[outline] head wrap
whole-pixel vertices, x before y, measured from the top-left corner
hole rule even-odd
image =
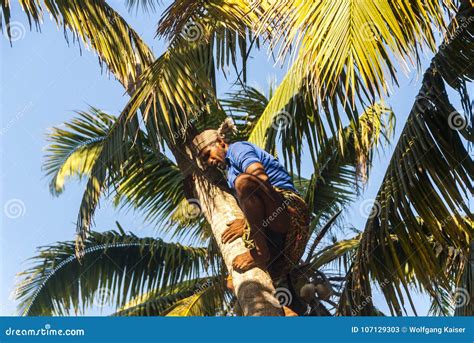
[[[215,143],[219,138],[227,142],[228,142],[229,137],[237,132],[237,129],[231,117],[227,117],[217,130],[211,129],[206,130],[199,134],[193,139],[193,143],[199,153],[206,147]]]

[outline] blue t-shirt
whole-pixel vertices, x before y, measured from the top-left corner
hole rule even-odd
[[[289,175],[283,166],[279,163],[278,159],[259,147],[249,142],[241,141],[229,145],[225,158],[228,166],[227,175],[227,181],[230,188],[235,190],[234,182],[237,176],[244,172],[252,163],[258,162],[262,164],[269,179],[270,184],[277,187],[292,190],[296,192],[296,190]]]

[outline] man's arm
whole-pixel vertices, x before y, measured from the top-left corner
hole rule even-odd
[[[269,178],[265,171],[264,166],[259,162],[255,162],[251,164],[250,164],[245,171],[245,173],[249,174],[254,175],[264,182],[267,182]]]
[[[269,181],[269,177],[266,173],[263,165],[253,146],[245,142],[244,142],[234,144],[234,150],[232,152],[237,170],[250,176],[251,176],[254,181],[259,184],[259,188],[261,188],[269,195],[271,195],[272,187]]]
[[[246,167],[245,173],[250,175],[254,177],[254,179],[259,185],[258,187],[263,191],[271,198],[276,201],[275,193],[273,188],[269,180],[269,178],[265,171],[264,166],[259,162],[255,162]]]
[[[238,218],[228,223],[227,224],[228,228],[224,232],[221,237],[223,243],[229,243],[242,236],[247,225],[247,221],[243,218]],[[269,178],[265,172],[264,167],[260,162],[253,162],[243,171],[247,174],[253,175],[255,180],[263,186],[263,189],[266,189],[267,187],[271,187],[268,180]]]

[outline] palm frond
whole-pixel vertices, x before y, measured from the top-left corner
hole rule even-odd
[[[249,141],[263,148],[268,147],[268,142],[273,142],[273,138],[272,133],[283,123],[283,129],[285,129],[293,124],[293,118],[296,116],[304,117],[307,121],[311,115],[306,113],[306,109],[298,108],[298,103],[304,102],[304,95],[299,92],[299,84],[301,83],[302,75],[298,73],[295,66],[289,69],[281,83],[276,89],[273,95],[262,113],[254,124],[248,138]],[[321,122],[311,123],[306,126],[317,126]],[[322,131],[319,137],[325,137],[325,131]],[[320,119],[317,115],[315,119]],[[318,128],[322,128],[321,124]]]
[[[445,30],[444,11],[454,9],[449,0],[428,5],[424,2],[413,5],[409,0],[368,2],[340,1],[328,1],[271,1],[258,20],[256,34],[268,33],[272,52],[279,50],[281,60],[292,50],[297,52],[286,75],[256,126],[249,140],[262,147],[266,147],[266,142],[273,139],[272,126],[283,126],[280,130],[283,138],[285,157],[290,163],[295,160],[296,168],[300,167],[301,139],[306,136],[307,145],[314,163],[318,145],[325,144],[329,136],[327,132],[343,137],[343,120],[357,123],[360,110],[388,92],[388,80],[395,80],[395,60],[418,62],[420,52],[426,43],[433,51],[436,28]]]
[[[129,299],[142,294],[144,290],[173,285],[186,279],[198,276],[202,271],[207,255],[206,249],[190,247],[174,243],[167,243],[155,238],[140,238],[131,234],[119,233],[115,231],[108,231],[103,233],[93,232],[85,242],[84,256],[80,263],[74,255],[75,245],[73,241],[59,242],[52,245],[41,247],[37,256],[33,258],[35,265],[19,275],[24,277],[17,287],[16,296],[20,303],[19,312],[23,315],[40,315],[67,314],[72,310],[81,312],[87,307],[108,304],[119,307]]]
[[[112,116],[92,107],[89,112],[83,111],[77,112],[79,116],[69,122],[64,123],[64,129],[62,126],[53,128],[47,135],[49,143],[45,150],[46,154],[43,169],[47,175],[52,177],[50,184],[50,190],[52,194],[57,195],[63,192],[66,180],[71,177],[76,176],[80,178],[90,173],[92,166],[96,160],[102,148],[102,143],[111,127],[115,121],[115,117]]]
[[[219,100],[222,105],[235,121],[238,129],[236,140],[247,140],[260,116],[261,116],[268,104],[268,100],[267,97],[254,87],[245,86],[235,91],[227,93],[225,98]],[[270,93],[272,93],[272,89],[270,89]]]
[[[120,81],[130,95],[135,89],[137,80],[142,70],[150,65],[154,60],[152,52],[135,31],[127,24],[125,20],[104,1],[82,0],[73,2],[60,0],[50,1],[20,0],[20,4],[27,15],[31,26],[33,22],[38,28],[42,21],[43,13],[47,11],[57,24],[72,32],[73,38],[81,40],[86,47],[94,49],[99,57],[99,61]],[[113,166],[119,171],[121,163],[126,159],[126,152],[123,148],[123,143],[128,133],[134,141],[138,139],[136,135],[139,125],[135,112],[134,114],[119,117],[103,141],[101,150],[97,159],[101,163],[95,163],[90,170],[90,176],[86,191],[83,198],[77,226],[83,240],[92,220],[92,216],[106,181],[107,171]]]
[[[201,207],[196,199],[186,199],[184,198],[175,208],[169,220],[170,224],[169,230],[172,230],[172,237],[180,240],[185,239],[189,239],[193,242],[202,242],[206,241],[212,237],[212,231],[210,225],[203,216]]]
[[[252,24],[257,18],[258,14],[255,10],[251,11],[251,7],[247,1],[233,0],[217,0],[195,1],[174,1],[165,11],[159,21],[157,35],[173,42],[178,37],[192,35],[192,40],[207,40],[211,45],[214,52],[215,68],[225,73],[228,66],[232,65],[237,73],[237,77],[242,84],[246,84],[247,62],[251,48],[255,45],[259,46],[258,37],[254,37],[251,32]]]
[[[152,52],[141,38],[113,8],[108,5],[106,1],[85,0],[71,1],[58,0],[48,1],[26,0],[18,0],[27,15],[30,25],[34,23],[37,27],[41,24],[44,12],[47,11],[56,24],[72,32],[73,39],[79,38],[86,48],[92,48],[97,54],[101,63],[105,65],[116,78],[124,85],[125,89],[130,90],[135,87],[134,83],[141,69],[149,65],[154,59]]]
[[[222,282],[209,282],[200,286],[196,292],[189,297],[179,300],[162,313],[167,316],[178,316],[182,317],[193,316],[214,316],[224,311],[223,305],[224,303],[224,287]]]
[[[140,79],[140,83],[123,113],[127,115],[129,120],[140,108],[149,136],[156,136],[154,146],[159,147],[160,143],[164,141],[170,145],[176,145],[184,141],[193,120],[212,111],[211,107],[216,105],[215,92],[210,81],[210,77],[212,62],[208,44],[189,44],[184,37],[179,37],[150,67],[144,70]],[[183,133],[181,136],[176,133]]]
[[[472,316],[474,312],[473,286],[474,282],[473,276],[474,274],[473,266],[474,254],[473,250],[474,242],[471,246],[469,256],[465,256],[460,250],[453,247],[444,248],[438,244],[435,247],[436,255],[440,263],[443,267],[443,271],[448,277],[450,281],[450,288],[435,287],[435,291],[430,295],[432,303],[430,309],[430,313],[434,315],[453,316],[451,315],[464,316]]]
[[[178,284],[163,288],[147,292],[133,299],[119,309],[113,316],[159,316],[179,301],[189,297],[207,287],[212,283],[216,282],[217,278],[207,277],[183,281]]]
[[[454,311],[453,307],[452,296],[449,292],[442,288],[437,288],[436,291],[437,296],[432,298],[431,305],[429,311],[430,314],[436,316],[451,316]]]
[[[88,187],[85,194],[92,212],[88,212],[87,220],[91,222],[95,207],[98,203],[100,196],[110,191],[114,196],[114,205],[123,207],[138,209],[147,215],[144,219],[157,222],[169,218],[176,207],[184,198],[182,174],[176,165],[162,153],[156,153],[152,148],[147,135],[142,130],[137,131],[141,141],[141,151],[128,136],[118,142],[120,148],[124,151],[122,157],[123,161],[116,155],[118,151],[109,147],[113,143],[116,132],[120,132],[117,128],[117,118],[104,113],[92,107],[89,112],[79,112],[79,117],[65,123],[63,127],[55,127],[48,136],[50,143],[46,149],[47,153],[44,167],[46,174],[52,176],[50,187],[52,193],[57,195],[63,191],[65,182],[68,178],[76,176],[80,179],[85,176],[89,177]],[[104,173],[100,182],[92,177],[98,170]]]
[[[339,93],[334,97],[327,97],[319,104],[314,102],[309,96],[305,89],[298,88],[294,92],[294,80],[298,77],[293,67],[288,72],[285,78],[275,91],[263,112],[253,126],[249,137],[250,141],[268,150],[278,141],[281,145],[282,157],[291,173],[296,165],[296,173],[300,174],[303,154],[308,152],[316,170],[319,162],[318,153],[333,140],[337,140],[337,144],[333,144],[332,149],[339,150],[339,154],[343,156],[352,153],[344,150],[351,146],[355,146],[355,159],[363,169],[364,154],[371,149],[372,142],[364,136],[356,135],[351,137],[344,132],[345,128],[342,122],[339,103],[343,102],[343,96]],[[346,105],[341,109],[346,113],[355,132],[359,131],[371,134],[366,128],[357,128],[358,125],[366,125],[371,118],[359,120],[360,116],[370,117],[365,112],[372,108],[373,113],[381,113],[389,111],[383,104],[373,104],[366,107],[361,114],[356,106]]]
[[[339,263],[339,268],[337,269],[343,272],[349,266],[359,246],[360,242],[360,235],[353,238],[345,240],[341,240],[329,245],[318,251],[315,255],[311,257],[310,262],[312,267],[319,269],[325,267],[330,263],[335,262]]]
[[[175,1],[167,8],[160,19],[157,34],[170,40],[174,40],[177,37],[182,34],[185,27],[190,21],[201,21],[214,22],[221,26],[227,26],[236,31],[242,32],[245,25],[250,23],[248,16],[252,15],[249,4],[245,1],[231,0],[220,0],[200,1],[187,0],[183,1]]]
[[[404,293],[406,293],[411,306],[415,310],[409,293],[409,283],[415,278],[423,290],[431,294],[437,293],[433,285],[446,290],[450,288],[450,279],[436,258],[436,249],[430,249],[430,240],[445,250],[451,247],[460,251],[463,256],[467,256],[472,239],[472,214],[466,202],[473,190],[474,163],[466,148],[467,142],[462,140],[462,133],[469,132],[468,119],[473,115],[467,112],[467,118],[458,113],[451,104],[445,88],[444,80],[473,80],[474,69],[469,63],[474,57],[474,42],[470,38],[474,33],[473,26],[457,26],[440,54],[436,54],[423,79],[423,83],[394,152],[364,231],[359,250],[349,273],[345,292],[339,308],[340,314],[349,314],[363,302],[370,304],[362,309],[362,314],[371,314],[371,278],[382,287],[385,298],[392,313],[401,314],[404,307]],[[458,23],[473,17],[474,8],[470,7],[456,15]],[[465,68],[449,68],[448,63],[468,66]],[[398,249],[389,237],[395,235],[398,241]],[[465,96],[467,92],[462,91],[460,96]],[[441,60],[445,63],[440,70]],[[460,128],[459,121],[464,124]]]
[[[158,6],[162,4],[162,0],[126,0],[126,4],[129,10],[141,8],[143,11],[148,12],[155,12]]]
[[[445,11],[454,9],[451,1],[421,1],[414,3],[408,0],[391,1],[387,0],[373,2],[369,1],[298,1],[273,1],[260,19],[258,32],[271,31],[270,42],[273,50],[278,50],[279,59],[283,59],[292,51],[296,51],[299,61],[295,66],[298,73],[309,76],[304,82],[314,98],[321,98],[341,87],[345,90],[347,99],[354,101],[357,96],[365,96],[363,88],[371,95],[370,100],[373,101],[375,96],[385,94],[388,86],[386,80],[392,79],[396,82],[394,61],[401,60],[412,62],[419,62],[420,52],[426,46],[433,51],[436,49],[434,33],[447,28],[444,19]]]
[[[9,0],[5,0],[1,2],[2,10],[0,18],[0,31],[4,32],[3,30],[5,24],[5,26],[8,37],[11,37],[11,32],[9,32],[10,28],[10,19],[11,15],[10,8],[10,2]]]
[[[172,215],[185,198],[183,186],[183,176],[176,164],[163,154],[154,152],[149,146],[148,136],[144,136],[143,141],[144,146],[142,159],[141,160],[136,148],[130,149],[129,157],[123,166],[122,173],[112,173],[106,188],[109,189],[113,187],[115,191],[113,202],[122,209],[133,209],[143,213],[145,221],[155,223],[161,230],[165,231],[169,228],[159,225],[166,222]]]
[[[323,223],[327,221],[338,211],[351,202],[355,200],[361,189],[361,185],[367,178],[371,168],[374,154],[381,145],[388,142],[394,131],[394,115],[391,109],[379,103],[368,108],[360,117],[357,125],[353,124],[345,128],[343,133],[345,137],[341,140],[339,136],[333,137],[325,144],[321,148],[316,158],[317,162],[314,172],[306,188],[305,199],[318,223]],[[337,145],[345,144],[343,148],[338,149]]]
[[[474,316],[474,242],[472,242],[470,247],[470,251],[469,256],[467,260],[463,261],[463,268],[459,268],[461,275],[460,281],[456,283],[455,288],[451,294],[452,296],[452,302],[454,303],[455,307],[454,315],[459,316]],[[472,226],[474,223],[471,222]]]
[[[131,141],[127,135],[127,131],[132,125],[126,123],[124,114],[114,121],[111,127],[107,129],[106,134],[101,136],[100,141],[100,147],[93,148],[94,152],[92,155],[87,148],[91,148],[91,146],[83,148],[88,158],[93,157],[93,161],[87,162],[87,169],[82,168],[82,163],[74,165],[80,168],[67,173],[83,175],[87,170],[89,177],[80,207],[76,228],[77,232],[77,256],[81,256],[84,241],[86,240],[99,199],[107,185],[108,180],[113,179],[112,175],[120,174],[121,168],[129,156],[129,148]],[[52,153],[58,153],[59,159],[55,159],[51,154],[46,165],[50,173],[60,172],[63,164],[68,162],[68,160],[61,160],[61,154],[66,156],[62,150],[53,146],[49,148]],[[83,131],[81,127],[89,124],[80,119],[76,119],[76,124],[80,124],[68,130],[68,134],[76,134]],[[63,141],[63,139],[55,136],[52,140],[59,141]]]
[[[106,184],[110,170],[122,170],[129,154],[128,147],[124,143],[128,142],[127,134],[136,145],[139,150],[143,150],[143,143],[140,139],[137,111],[141,112],[151,147],[158,154],[163,147],[165,143],[172,149],[178,162],[183,173],[189,174],[195,163],[181,151],[177,151],[179,145],[188,138],[189,133],[194,127],[193,121],[197,118],[201,119],[210,113],[215,113],[218,104],[215,99],[215,93],[210,82],[210,69],[212,65],[212,60],[209,54],[209,46],[205,44],[191,44],[183,37],[178,37],[170,46],[167,51],[143,71],[138,81],[138,85],[130,101],[117,119],[104,141],[102,151],[92,169],[80,209],[77,222],[78,242],[78,254],[81,249],[80,243],[85,237],[90,227],[95,209]]]

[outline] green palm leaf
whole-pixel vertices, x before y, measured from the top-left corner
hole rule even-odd
[[[165,222],[175,213],[176,207],[184,201],[185,197],[183,189],[183,176],[175,163],[162,154],[155,154],[151,148],[145,146],[144,152],[142,161],[138,156],[137,149],[131,149],[128,160],[125,163],[122,173],[112,177],[107,189],[114,187],[116,193],[113,200],[115,205],[121,208],[132,209],[138,210],[144,214],[144,220],[157,224]],[[143,138],[144,144],[149,144],[147,136]]]
[[[357,135],[350,136],[345,132],[345,126],[342,122],[338,103],[344,103],[343,95],[339,94],[332,98],[327,96],[320,104],[314,102],[309,96],[305,89],[299,89],[294,93],[292,84],[295,77],[294,69],[290,69],[286,77],[275,91],[263,112],[253,126],[248,140],[268,150],[277,142],[281,143],[282,158],[292,174],[295,166],[297,174],[300,174],[303,154],[309,153],[316,170],[320,162],[318,154],[328,145],[337,150],[341,156],[348,154],[353,156],[359,168],[364,168],[364,161],[366,152],[371,150],[372,141],[365,136]],[[370,110],[375,113],[389,112],[387,108],[382,104],[367,106],[363,113],[358,114],[357,106],[347,105],[341,109],[346,112],[350,120],[350,124],[354,130],[363,132],[367,135],[371,132],[366,128],[357,128],[358,125],[365,125],[370,127],[370,118],[359,120],[360,116],[370,117],[365,112]],[[346,150],[352,146],[353,151]]]
[[[143,150],[140,152],[130,139],[124,142],[129,155],[120,168],[113,168],[118,164],[108,163],[109,167],[101,194],[109,193],[114,194],[114,204],[122,208],[139,210],[145,214],[145,219],[157,223],[167,220],[184,199],[183,184],[183,177],[177,166],[163,154],[154,152],[147,136],[143,131],[138,131],[141,137]],[[52,178],[50,185],[51,192],[56,195],[60,194],[64,189],[64,185],[67,179],[76,176],[80,179],[85,176],[90,177],[92,169],[98,162],[106,139],[116,122],[116,118],[92,107],[89,112],[79,112],[79,116],[59,127],[54,128],[48,135],[49,144],[46,149],[47,154],[44,169]]]
[[[269,101],[265,95],[255,88],[246,86],[235,91],[227,93],[225,98],[219,100],[220,102],[229,114],[234,119],[238,129],[236,140],[247,140],[257,122],[267,106]],[[270,87],[270,98],[271,98],[273,89]]]
[[[56,24],[71,31],[74,38],[79,38],[86,48],[90,47],[96,51],[100,62],[105,64],[110,71],[124,86],[127,90],[132,89],[139,73],[139,67],[147,67],[154,59],[152,52],[139,36],[127,23],[123,18],[108,5],[106,1],[84,0],[73,1],[61,0],[46,1],[26,0],[18,0],[27,15],[30,25],[34,22],[37,27],[41,24],[44,12],[47,11]]]
[[[203,285],[197,292],[186,298],[179,300],[162,313],[165,315],[170,316],[214,316],[223,310],[223,297],[224,295],[222,283],[212,283]]]
[[[3,25],[5,25],[7,32],[8,37],[11,37],[10,27],[9,29],[10,19],[11,15],[10,10],[9,0],[4,0],[6,1],[2,1],[1,6],[2,4],[2,10],[0,18],[0,29],[3,33]]]
[[[314,237],[308,248],[307,263],[313,258],[314,251],[326,234],[330,232],[340,218],[344,207],[356,200],[369,174],[372,165],[373,157],[376,151],[384,141],[388,142],[393,133],[395,116],[392,111],[381,104],[375,104],[369,107],[359,119],[359,124],[346,127],[344,131],[344,155],[337,147],[340,143],[339,137],[333,137],[321,149],[317,156],[318,163],[310,179],[295,183],[302,186],[302,194],[305,194],[305,200],[312,212],[313,216],[311,227]]]
[[[96,160],[102,148],[102,143],[111,127],[115,121],[115,117],[107,114],[95,108],[91,108],[89,112],[78,112],[79,117],[74,119],[69,122],[63,123],[65,128],[59,127],[53,128],[48,135],[49,144],[46,148],[46,154],[43,168],[47,176],[51,176],[50,189],[53,195],[59,195],[64,190],[64,186],[67,179],[74,176],[81,178],[86,175],[89,175],[92,167]]]
[[[218,278],[213,278],[208,277],[184,281],[176,285],[147,292],[133,299],[122,307],[117,312],[112,315],[116,316],[160,316],[181,300],[189,297],[203,290],[214,282],[218,282]]]
[[[432,301],[432,305],[429,312],[435,315],[453,316],[451,315],[464,316],[471,316],[474,314],[473,291],[473,276],[474,242],[470,248],[469,255],[464,255],[462,251],[453,247],[444,247],[439,244],[435,244],[435,249],[436,255],[444,272],[448,277],[450,281],[450,287],[446,288],[436,287],[434,293],[430,294]],[[472,221],[469,225],[473,226]]]
[[[253,37],[251,30],[251,20],[249,16],[256,20],[256,14],[250,11],[250,6],[246,1],[224,0],[212,0],[200,1],[186,0],[184,1],[174,1],[165,11],[161,17],[158,26],[157,35],[173,41],[178,37],[192,33],[193,40],[207,40],[211,45],[214,54],[215,68],[225,73],[229,65],[234,66],[238,79],[242,84],[246,84],[247,62],[251,48],[255,45],[259,46],[258,37]],[[247,42],[251,42],[250,47]]]
[[[151,238],[142,238],[122,232],[108,231],[103,233],[93,232],[85,242],[84,255],[80,263],[74,255],[75,245],[73,241],[61,242],[40,248],[39,254],[33,258],[34,266],[22,273],[23,279],[17,287],[16,296],[20,302],[19,312],[24,315],[37,315],[68,314],[70,310],[83,311],[86,307],[108,303],[117,306],[122,306],[129,299],[142,294],[145,288],[165,287],[199,275],[202,271],[207,255],[206,249],[190,247],[172,243],[166,243],[159,239]]]
[[[468,66],[474,55],[474,44],[471,38],[474,33],[471,26],[466,27],[458,26],[441,53],[436,55],[431,66],[424,75],[422,86],[396,147],[375,202],[374,208],[365,228],[358,253],[348,276],[345,295],[342,299],[339,309],[341,314],[350,314],[352,310],[371,297],[370,277],[374,278],[379,285],[383,285],[383,293],[392,313],[401,314],[403,307],[403,292],[407,293],[411,307],[415,310],[410,298],[409,283],[414,277],[421,285],[422,289],[431,294],[437,292],[433,285],[446,290],[450,287],[448,275],[437,260],[435,249],[429,249],[432,240],[443,249],[454,247],[467,257],[472,239],[472,214],[465,201],[473,191],[474,164],[461,137],[462,132],[468,132],[470,127],[456,127],[457,119],[467,124],[467,119],[460,116],[450,102],[445,89],[444,80],[449,74],[449,80],[472,80],[474,69]],[[470,7],[458,13],[457,20],[461,22],[473,15],[474,8]],[[468,68],[437,68],[441,61],[458,65],[465,64]],[[399,246],[398,251],[389,238],[392,234],[396,236]],[[370,314],[371,306],[366,306],[361,314]],[[459,82],[462,97],[467,94]],[[410,266],[410,273],[406,274],[406,265]],[[463,46],[461,55],[456,47]]]
[[[350,100],[354,101],[357,96],[366,96],[365,90],[372,96],[385,94],[387,87],[386,80],[391,78],[396,80],[394,63],[397,59],[414,60],[418,61],[421,49],[427,46],[432,50],[436,50],[435,39],[436,29],[445,29],[444,13],[447,8],[453,10],[452,1],[421,1],[414,3],[408,0],[383,1],[310,1],[298,0],[296,1],[273,1],[260,19],[259,32],[271,31],[271,46],[278,51],[278,56],[283,59],[292,50],[297,51],[299,62],[294,64],[297,73],[310,76],[305,82],[314,98],[324,98],[326,94],[342,89]]]
[[[311,257],[310,262],[312,266],[317,269],[324,267],[328,267],[330,264],[335,262],[339,264],[337,269],[341,271],[347,270],[351,263],[355,254],[360,243],[360,235],[351,239],[343,240],[338,241],[323,248],[319,250],[316,254]]]
[[[474,301],[473,297],[474,291],[474,241],[470,247],[470,253],[468,259],[464,260],[462,268],[458,269],[461,275],[460,280],[455,284],[455,288],[451,294],[452,301],[455,305],[455,309],[454,314],[458,316],[474,316]],[[471,222],[472,226],[474,223]]]
[[[159,6],[160,5],[162,1],[158,0],[126,0],[127,6],[131,11],[133,8],[137,9],[141,7],[143,11],[148,12],[155,12],[158,5]]]
[[[317,162],[314,172],[309,183],[306,187],[305,199],[318,221],[326,221],[342,208],[355,199],[361,189],[361,184],[367,179],[376,149],[393,135],[395,116],[390,109],[381,104],[375,104],[369,107],[359,119],[359,124],[345,127],[343,144],[338,137],[331,138],[328,143],[322,146],[316,158]],[[336,147],[341,144],[345,145],[341,150]],[[340,150],[344,151],[343,155]]]

